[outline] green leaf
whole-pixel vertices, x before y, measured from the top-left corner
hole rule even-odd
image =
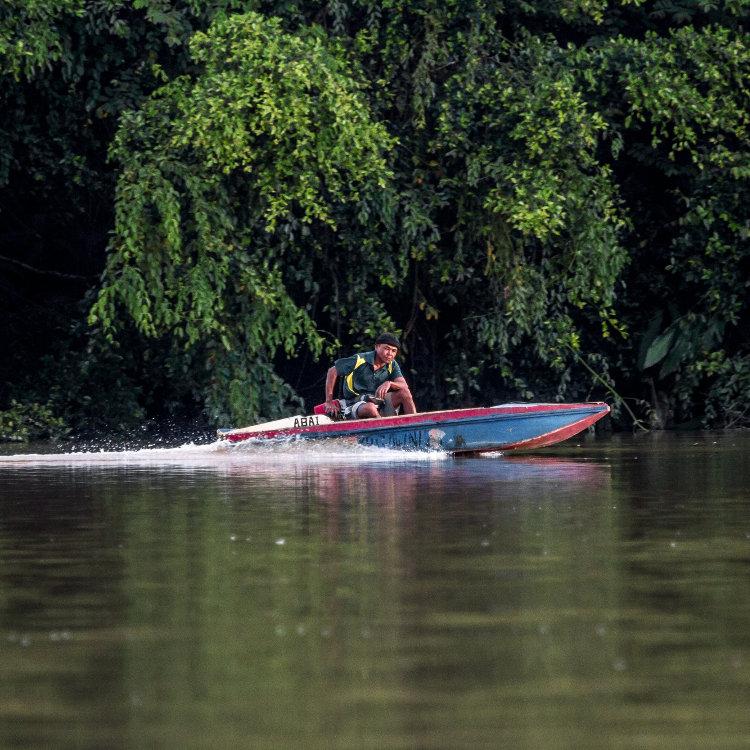
[[[674,329],[668,329],[654,340],[647,350],[643,365],[644,370],[662,361],[668,352],[674,337]]]
[[[659,372],[659,380],[663,379],[676,371],[690,351],[691,347],[691,339],[682,332],[676,339],[668,354],[664,359]]]
[[[644,365],[649,348],[658,335],[662,325],[663,312],[659,311],[651,320],[642,338],[637,359],[637,366],[639,370],[646,369]]]

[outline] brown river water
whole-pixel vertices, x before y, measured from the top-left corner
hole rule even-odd
[[[125,452],[15,455],[19,447],[3,446],[0,458],[0,748],[680,748],[750,748],[750,432],[585,437],[533,455],[456,458],[347,447],[331,452],[293,446],[272,449],[210,445]]]

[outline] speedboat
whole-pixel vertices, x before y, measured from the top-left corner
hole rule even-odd
[[[511,403],[487,407],[435,411],[368,419],[335,421],[325,414],[299,415],[247,427],[218,430],[218,438],[232,443],[304,440],[349,442],[361,445],[411,451],[442,451],[454,454],[527,449],[550,446],[578,434],[608,414],[611,408],[603,402],[584,403]]]

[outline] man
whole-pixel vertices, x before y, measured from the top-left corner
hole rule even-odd
[[[403,414],[416,414],[416,408],[408,386],[395,359],[401,344],[395,336],[389,333],[383,333],[376,338],[374,350],[337,360],[327,373],[325,389],[325,411],[331,416],[335,416],[343,412],[346,417],[353,419],[363,419],[395,414],[395,409],[401,407]],[[342,399],[333,398],[337,378],[342,378]],[[378,405],[367,399],[374,398],[386,401],[381,415]]]

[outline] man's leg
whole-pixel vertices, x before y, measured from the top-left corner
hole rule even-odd
[[[394,392],[390,392],[385,395],[384,400],[384,404],[379,407],[379,412],[380,416],[385,417],[397,416],[398,412],[394,406],[392,396]]]
[[[352,406],[352,417],[356,419],[362,419],[375,418],[380,416],[377,406],[373,403],[359,401]]]
[[[415,414],[417,411],[411,392],[408,388],[402,388],[398,390],[393,390],[389,392],[393,406],[396,408],[400,406],[403,414]]]

